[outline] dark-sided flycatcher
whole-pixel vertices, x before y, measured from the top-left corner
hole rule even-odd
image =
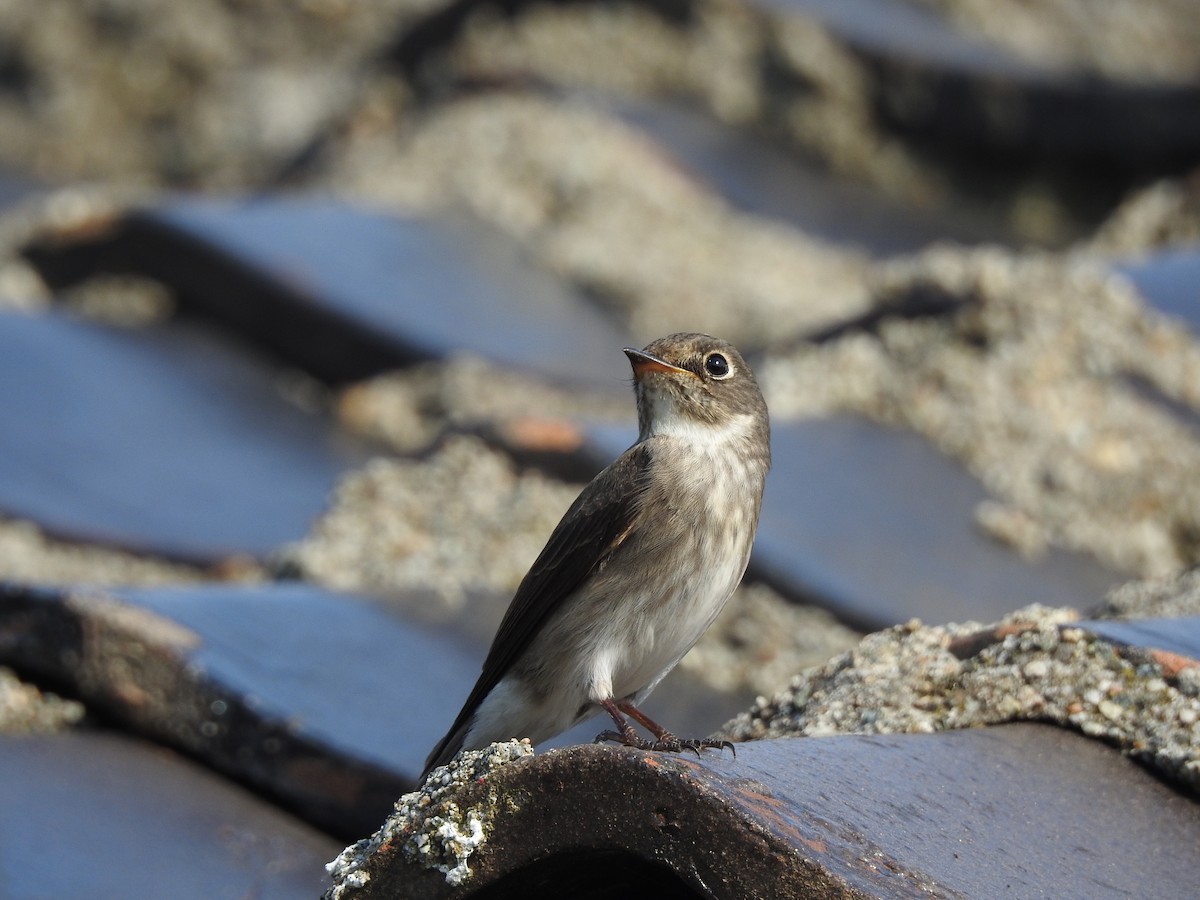
[[[753,374],[733,345],[706,335],[684,333],[661,338],[641,350],[625,349],[633,370],[639,422],[639,440],[592,481],[572,504],[520,585],[491,645],[479,679],[451,728],[427,758],[426,772],[449,761],[457,751],[519,736],[542,742],[603,709],[617,726],[596,738],[657,751],[720,747],[724,741],[678,738],[643,714],[637,706],[700,638],[724,607],[745,571],[754,538],[770,459],[768,412]],[[626,715],[647,728],[655,740],[639,737]]]

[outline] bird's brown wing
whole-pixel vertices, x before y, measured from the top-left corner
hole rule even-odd
[[[581,492],[555,529],[536,561],[520,584],[497,631],[478,680],[451,728],[430,754],[424,774],[447,761],[458,750],[470,722],[480,704],[507,673],[541,629],[546,620],[587,577],[603,564],[627,538],[641,513],[651,455],[649,447],[644,442],[629,449],[600,474]]]

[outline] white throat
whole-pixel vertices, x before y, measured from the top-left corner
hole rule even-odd
[[[649,431],[643,438],[659,435],[680,439],[689,443],[716,446],[739,441],[749,436],[754,424],[754,416],[745,413],[734,416],[719,424],[707,423],[680,413],[674,403],[655,397],[651,401],[651,414],[649,418]]]

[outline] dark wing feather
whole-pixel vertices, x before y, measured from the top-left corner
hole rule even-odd
[[[559,608],[563,600],[611,556],[628,535],[640,511],[651,453],[644,443],[633,446],[594,479],[579,495],[554,531],[539,556],[519,586],[500,625],[484,663],[481,674],[454,723],[427,759],[425,773],[448,760],[456,751],[477,708],[510,669],[540,631],[546,619]]]

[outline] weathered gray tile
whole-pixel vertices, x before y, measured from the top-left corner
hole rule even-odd
[[[548,897],[566,885],[586,887],[593,897],[648,882],[667,895],[723,898],[838,897],[1037,897],[1088,898],[1138,896],[1185,898],[1194,892],[1194,848],[1200,843],[1200,807],[1100,742],[1048,726],[1013,725],[928,735],[854,736],[786,739],[739,744],[737,757],[706,752],[700,759],[605,747],[580,747],[513,762],[465,785],[446,798],[466,810],[482,802],[491,828],[466,861],[472,875],[455,888],[438,870],[424,869],[394,841],[377,851],[364,866],[371,879],[347,897]]]
[[[73,897],[158,900],[164,898],[287,900],[315,897],[329,882],[322,866],[338,851],[338,842],[297,821],[252,793],[161,747],[112,733],[80,731],[60,735],[0,739],[0,895],[13,900]]]
[[[199,562],[211,562],[235,554],[264,555],[287,541],[300,539],[323,508],[340,472],[366,459],[366,448],[334,429],[326,418],[301,412],[277,395],[273,368],[199,329],[175,325],[120,330],[55,314],[32,316],[0,313],[0,381],[5,399],[0,405],[0,513],[32,520],[52,534]]]
[[[1200,333],[1200,245],[1166,251],[1135,262],[1118,265],[1117,270],[1131,280],[1144,299],[1160,311],[1180,318],[1187,322],[1195,332]]]
[[[774,466],[768,481],[753,563],[755,572],[790,593],[832,609],[842,618],[875,628],[917,617],[927,622],[992,621],[1030,602],[1090,609],[1121,578],[1088,557],[1056,550],[1033,562],[982,533],[974,523],[974,509],[987,493],[963,468],[940,454],[919,437],[849,416],[774,425],[772,438]]]
[[[445,628],[420,625],[366,598],[337,594],[298,582],[256,586],[209,585],[183,588],[55,591],[11,585],[0,591],[0,663],[71,688],[85,704],[275,797],[310,822],[347,838],[370,833],[422,769],[425,756],[449,726],[478,675],[486,648]],[[745,703],[678,676],[662,686],[647,707],[684,734],[711,733]],[[551,746],[590,741],[606,726],[598,718],[550,742]]]
[[[29,197],[41,189],[40,185],[23,175],[19,175],[8,169],[0,169],[0,209],[6,209]]]
[[[217,769],[276,797],[308,821],[347,837],[369,830],[409,785],[453,712],[446,713],[447,697],[466,697],[479,663],[451,634],[414,626],[367,601],[297,583],[260,586],[211,586],[102,592],[86,588],[64,593],[11,586],[0,599],[0,662],[40,678],[68,685],[86,704],[137,731],[181,749]]]
[[[155,209],[133,213],[102,232],[76,238],[54,236],[26,250],[45,278],[60,287],[100,271],[134,272],[159,279],[172,288],[189,307],[226,324],[319,378],[338,383],[458,352],[466,352],[571,382],[620,385],[612,376],[611,352],[628,342],[601,310],[525,259],[511,240],[465,218],[405,218],[371,212],[327,199],[222,200],[182,197]]]

